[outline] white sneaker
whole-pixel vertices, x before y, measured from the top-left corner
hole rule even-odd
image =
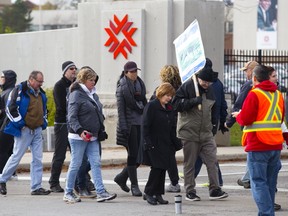
[[[78,196],[73,193],[75,192],[71,192],[71,193],[64,194],[63,199],[63,201],[67,202],[65,203],[70,203],[72,204],[76,202],[81,202],[81,200]]]
[[[169,184],[166,189],[166,192],[177,193],[181,192],[181,188],[179,184],[177,184],[174,186],[171,184]]]

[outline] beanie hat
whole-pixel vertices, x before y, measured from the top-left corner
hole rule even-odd
[[[62,71],[64,75],[65,73],[68,69],[69,68],[72,66],[76,66],[75,67],[77,66],[74,64],[75,63],[71,61],[67,61],[63,63],[62,66]]]
[[[211,60],[208,58],[206,58],[206,62],[204,67],[208,67],[212,68],[212,64],[213,65]]]
[[[128,61],[124,66],[124,72],[129,72],[131,71],[142,70],[138,68],[136,63],[132,61]]]
[[[202,68],[198,74],[198,78],[199,78],[205,81],[209,82],[213,82],[214,80],[215,72],[211,69],[213,68],[205,68],[204,66],[203,70]]]

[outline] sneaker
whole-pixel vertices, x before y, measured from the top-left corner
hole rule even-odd
[[[63,199],[63,201],[67,202],[65,203],[70,203],[72,204],[77,202],[81,202],[81,199],[72,192],[66,194],[64,194]]]
[[[118,195],[113,193],[111,194],[109,193],[105,190],[103,193],[97,194],[97,202],[103,202],[107,200],[111,200],[116,198],[117,196]]]
[[[212,200],[216,200],[223,199],[228,197],[228,194],[227,193],[223,191],[219,188],[220,189],[215,189],[210,192],[210,194],[209,199]]]
[[[281,205],[280,205],[276,203],[274,203],[274,211],[277,211],[281,209]]]
[[[169,184],[166,189],[166,192],[177,193],[181,192],[181,189],[179,184],[177,184],[174,186],[171,184]]]
[[[179,178],[184,179],[184,173],[182,172],[178,172],[178,174]]]
[[[51,192],[57,193],[61,193],[65,191],[64,190],[58,183],[57,185],[53,186],[50,187]]]
[[[89,191],[90,190],[84,189],[79,189],[78,194],[79,197],[82,198],[95,198],[96,196],[96,194]]]
[[[242,181],[242,179],[238,179],[237,182],[238,185],[241,186],[242,186],[246,189],[250,189],[251,188],[250,183],[250,181]]]
[[[13,174],[10,178],[9,180],[13,181],[14,179],[15,181],[19,179],[18,178],[17,174]]]
[[[201,200],[199,196],[195,195],[197,194],[193,192],[188,192],[190,193],[186,193],[186,195],[185,199],[189,201],[200,201]]]
[[[44,188],[40,188],[31,192],[31,195],[46,195],[50,194],[51,191],[49,190],[45,190]]]
[[[0,183],[0,192],[2,195],[6,195],[7,194],[6,183]]]

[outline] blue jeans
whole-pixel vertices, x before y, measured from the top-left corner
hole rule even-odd
[[[101,160],[99,150],[99,141],[95,140],[95,141],[86,142],[82,140],[69,139],[70,144],[71,148],[71,160],[68,171],[67,175],[67,179],[65,191],[66,194],[72,192],[74,188],[77,174],[81,166],[83,159],[84,155],[86,154],[90,163],[93,181],[96,189],[96,193],[99,194],[104,192],[105,190],[102,178],[101,169]]]
[[[6,164],[0,177],[0,183],[6,183],[17,169],[17,167],[29,146],[32,153],[32,161],[30,165],[31,187],[31,191],[37,190],[37,189],[41,188],[43,169],[42,161],[43,153],[43,148],[42,129],[43,128],[39,127],[34,130],[29,129],[28,127],[24,127],[21,132],[21,137],[14,137],[14,143],[13,154],[9,158]]]
[[[253,197],[257,205],[258,209],[258,216],[274,216],[274,209],[275,193],[280,162],[280,150],[274,151],[250,152],[248,152],[247,159],[250,175],[251,185],[251,189]]]

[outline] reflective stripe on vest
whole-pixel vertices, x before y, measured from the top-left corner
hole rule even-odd
[[[262,90],[258,88],[256,88],[252,91],[257,91],[263,95],[270,101],[270,105],[267,111],[266,115],[262,121],[255,121],[252,125],[246,126],[244,127],[243,132],[267,131],[276,130],[281,130],[281,118],[280,109],[278,105],[279,99],[279,94],[277,91],[273,94],[270,93]],[[273,115],[276,114],[276,117],[278,119],[273,121]]]

